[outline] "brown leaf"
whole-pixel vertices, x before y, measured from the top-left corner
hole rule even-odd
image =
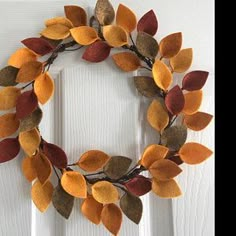
[[[64,6],[64,11],[66,16],[72,23],[74,27],[84,26],[87,25],[87,15],[84,9],[78,6],[70,5],[66,5],[68,6]]]
[[[115,17],[115,12],[111,4],[108,0],[98,0],[96,4],[95,11],[95,16],[100,24],[103,25],[108,25],[112,23]]]
[[[183,162],[179,156],[180,155],[172,155],[165,158],[177,164],[178,165],[184,164],[183,163]]]
[[[20,145],[18,141],[18,138],[7,138],[9,139],[5,139],[1,141],[0,142],[0,163],[3,163],[9,161],[13,159],[17,156],[20,151]]]
[[[34,162],[34,157],[25,157],[22,162],[22,170],[25,177],[29,182],[31,182],[35,179],[37,178],[37,173],[35,168],[34,167],[33,160]]]
[[[53,24],[44,29],[41,33],[41,35],[47,38],[55,40],[60,40],[68,38],[70,35],[70,28],[64,25],[60,24]]]
[[[17,85],[16,79],[19,69],[12,66],[8,66],[4,67],[4,68],[0,70],[0,86],[5,86],[3,87],[9,86],[13,86]]]
[[[10,86],[0,89],[0,110],[8,110],[15,107],[16,105],[17,100],[21,93],[21,90],[18,88],[11,86]]]
[[[4,138],[14,134],[18,129],[19,127],[19,121],[16,117],[16,114],[14,113],[7,113],[9,114],[5,114],[1,116],[0,117],[0,138]]]

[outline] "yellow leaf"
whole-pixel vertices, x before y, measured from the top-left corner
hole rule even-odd
[[[161,145],[153,144],[146,147],[144,151],[141,159],[141,163],[139,163],[147,169],[155,162],[159,160],[164,159],[167,154],[169,150],[167,147]]]
[[[9,136],[13,134],[18,130],[20,122],[19,121],[16,117],[16,114],[14,113],[8,113],[10,114],[5,114],[1,116],[0,117],[0,138],[4,138]]]
[[[153,100],[148,109],[147,114],[147,119],[150,125],[155,129],[160,132],[162,132],[168,124],[169,122],[169,116],[166,109],[163,106],[160,101],[156,100]]]
[[[21,90],[18,88],[12,86],[8,86],[10,87],[7,87],[0,89],[0,110],[7,110],[15,107],[16,105],[17,100],[21,93]]]
[[[70,35],[70,28],[67,27],[67,26],[60,24],[53,24],[55,25],[51,25],[44,29],[41,33],[41,35],[49,39],[56,40],[60,40],[68,38]]]
[[[177,183],[174,179],[167,180],[163,181],[154,179],[152,181],[152,191],[157,195],[162,198],[172,198],[180,196],[182,193],[180,188]]]
[[[189,164],[198,164],[204,161],[209,157],[211,156],[213,152],[211,150],[204,146],[198,143],[191,142],[183,145],[179,151],[180,158],[186,163]]]
[[[83,45],[89,45],[93,43],[99,39],[98,35],[95,29],[91,27],[87,26],[79,26],[81,27],[77,27],[70,30],[71,34],[73,38],[78,44]]]
[[[192,63],[193,52],[192,48],[186,48],[188,49],[183,49],[175,56],[170,59],[170,64],[174,72],[182,73],[188,70],[190,67]]]
[[[33,185],[32,187],[31,194],[32,199],[34,203],[39,210],[39,211],[44,212],[46,211],[50,204],[52,199],[53,189],[53,184],[52,186],[51,182],[46,182],[42,187],[42,184],[38,181],[36,181]]]
[[[110,182],[106,181],[100,181],[96,183],[92,186],[92,194],[95,200],[103,204],[115,203],[119,199],[119,195],[117,190]]]
[[[36,78],[34,85],[34,91],[37,96],[38,99],[41,104],[44,104],[53,96],[54,92],[54,82],[53,80],[48,73],[44,73],[42,74]]]
[[[119,4],[119,6],[117,10],[116,19],[116,23],[123,28],[129,33],[130,33],[135,29],[137,25],[137,21],[136,16],[133,11],[129,9],[129,8],[122,4]]]
[[[129,72],[137,70],[141,65],[139,58],[133,53],[127,52],[121,52],[123,53],[118,53],[113,55],[112,57],[117,66],[122,70],[126,72]]]
[[[104,167],[109,160],[110,160],[110,156],[109,156],[105,153],[101,151],[97,150],[91,150],[89,151],[88,151],[82,155],[77,163],[81,169],[86,170],[84,171],[91,172],[96,171]]]
[[[103,26],[103,35],[108,44],[113,47],[121,47],[128,44],[128,37],[126,31],[122,28],[118,26],[113,25]]]
[[[176,33],[174,33],[167,36],[161,40],[159,47],[160,52],[162,56],[162,57],[166,58],[170,58],[176,55],[177,55],[181,48],[182,44],[182,33],[180,32]]]
[[[184,93],[185,100],[185,104],[183,109],[182,112],[187,115],[191,115],[195,113],[199,110],[200,107],[202,102],[203,94],[201,90],[197,90],[195,91],[189,92],[185,94]]]
[[[8,65],[10,65],[14,67],[19,68],[24,64],[31,61],[36,61],[37,59],[37,54],[34,53],[34,52],[27,48],[21,48],[16,51],[16,52],[12,54],[8,61]]]
[[[56,18],[52,18],[45,21],[46,28],[47,27],[58,24],[60,24],[65,26],[69,28],[73,28],[73,26],[72,22],[68,19],[64,17],[54,17]]]
[[[172,78],[172,74],[168,67],[161,61],[160,60],[156,60],[154,64],[152,69],[152,73],[154,78],[154,80],[158,87],[159,87],[164,90],[167,90],[170,85],[171,85],[173,80]]]
[[[87,187],[86,182],[83,175],[82,176],[79,172],[73,171],[65,171],[62,176],[61,180],[61,184],[64,190],[69,194],[77,198],[86,198],[87,196]]]
[[[39,133],[37,129],[36,128],[29,131],[23,132],[22,131],[19,135],[19,141],[21,146],[25,153],[29,156],[33,156],[33,155],[39,147],[41,140],[40,134]]]
[[[33,157],[25,157],[22,162],[22,170],[25,177],[29,182],[33,182],[32,181],[37,178],[37,174],[33,164]]]

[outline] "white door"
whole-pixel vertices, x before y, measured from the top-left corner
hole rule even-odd
[[[121,73],[113,64],[111,59],[99,64],[89,64],[81,59],[81,51],[76,52],[67,52],[58,59],[53,67],[53,74],[56,85],[56,92],[52,101],[43,108],[44,114],[41,129],[48,141],[61,145],[68,155],[72,164],[84,151],[96,148],[105,151],[110,154],[119,154],[138,159],[141,150],[148,144],[155,141],[146,126],[142,126],[142,118],[145,102],[135,91],[132,80],[132,74]],[[151,193],[142,198],[144,206],[143,217],[138,227],[125,218],[120,235],[127,236],[214,236],[214,159],[212,157],[203,164],[196,166],[183,165],[183,172],[178,179],[184,194],[181,198],[170,200],[163,200]],[[51,206],[45,214],[41,214],[33,205],[30,198],[30,185],[23,177],[21,171],[21,162],[23,153],[19,157],[5,164],[0,164],[0,236],[75,236],[79,235],[90,236],[111,235],[101,226],[95,226],[87,221],[80,213],[80,207],[81,201],[77,200],[71,216],[69,220],[64,220]],[[194,48],[194,60],[191,69],[208,70],[210,74],[207,84],[204,88],[204,101],[201,110],[214,114],[214,83],[213,0],[184,0],[180,1],[152,0],[123,0],[120,2],[132,8],[139,18],[150,9],[154,9],[159,19],[159,28],[157,36],[158,41],[164,36],[174,32],[182,31],[184,38],[183,44],[185,48],[190,47]],[[63,6],[73,4],[82,6],[91,14],[96,1],[90,0],[67,1],[59,2],[54,0],[28,1],[0,0],[0,67],[4,67],[10,54],[20,47],[20,40],[37,35],[43,27],[44,20],[55,16],[63,15]],[[214,144],[214,122],[202,132],[198,133],[189,132],[188,139],[202,143],[213,150]],[[115,0],[110,0],[116,9],[120,1]]]

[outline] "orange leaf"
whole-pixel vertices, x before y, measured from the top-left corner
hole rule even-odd
[[[126,72],[129,72],[137,70],[141,65],[139,58],[134,54],[129,52],[121,52],[123,53],[118,53],[113,55],[112,57],[117,66],[122,70]]]
[[[70,28],[64,25],[60,24],[53,24],[44,29],[40,34],[46,38],[54,40],[60,40],[68,38],[70,35]]]
[[[8,86],[10,87],[7,87],[0,89],[0,110],[7,110],[15,107],[16,105],[17,100],[21,93],[21,90],[18,88],[12,86]]]
[[[53,95],[54,91],[54,82],[53,80],[48,73],[44,73],[37,77],[34,84],[34,91],[37,96],[38,99],[41,104],[45,104]]]
[[[103,225],[114,235],[116,235],[119,233],[122,222],[122,213],[120,209],[117,205],[113,204],[108,204],[104,206],[101,215],[101,217]]]
[[[14,113],[7,113],[9,114],[5,114],[1,116],[0,117],[0,138],[4,138],[9,136],[13,134],[18,130],[20,122],[19,121],[16,117],[16,114]]]
[[[204,161],[209,157],[211,156],[213,152],[211,150],[204,146],[198,143],[191,142],[183,145],[179,151],[180,158],[186,163],[189,164],[198,164]]]
[[[69,29],[72,28],[73,28],[73,26],[72,22],[68,19],[64,17],[54,17],[56,18],[52,18],[45,21],[46,28],[47,27],[58,24],[60,24],[65,26],[69,28]]]
[[[38,181],[36,181],[33,185],[32,187],[31,194],[32,199],[34,203],[39,210],[39,211],[44,212],[46,211],[50,204],[52,199],[53,189],[53,184],[52,186],[51,182],[47,182],[43,185]]]
[[[119,4],[117,11],[116,17],[116,21],[117,25],[121,26],[123,28],[129,33],[130,33],[135,29],[137,24],[137,20],[135,15],[134,12],[124,5],[123,4]]]
[[[61,180],[61,184],[64,190],[71,195],[77,198],[86,198],[87,196],[87,189],[86,182],[83,175],[82,176],[79,172],[73,171],[65,171],[62,176]]]
[[[97,150],[91,150],[89,151],[88,151],[82,155],[77,163],[81,169],[86,170],[84,171],[91,172],[96,171],[104,167],[109,160],[110,158],[107,154],[101,151]]]
[[[27,48],[21,48],[16,51],[16,52],[12,54],[8,61],[8,65],[10,65],[14,67],[19,68],[24,64],[30,61],[36,61],[37,59],[37,54],[34,53],[34,52]]]
[[[169,150],[169,149],[164,146],[159,145],[155,144],[153,144],[146,147],[144,151],[141,159],[141,163],[139,163],[147,169],[155,162],[159,160],[164,159],[167,154]]]
[[[119,199],[119,195],[117,189],[110,182],[106,181],[100,181],[96,183],[92,186],[92,194],[95,200],[103,204],[115,203]]]
[[[78,6],[68,5],[69,6],[64,6],[64,9],[66,17],[72,22],[74,27],[76,27],[83,26],[87,24],[87,15],[84,9]]]
[[[81,211],[85,217],[95,224],[99,224],[101,221],[101,213],[103,208],[103,204],[97,202],[90,194],[83,202],[81,206]]]
[[[22,162],[22,170],[25,177],[29,182],[33,182],[32,181],[37,178],[37,174],[33,164],[33,157],[25,157]]]
[[[203,94],[201,90],[197,90],[195,91],[189,92],[185,94],[184,95],[185,99],[185,103],[184,108],[182,111],[183,113],[187,115],[191,115],[197,112],[199,109],[201,105],[202,101]]]

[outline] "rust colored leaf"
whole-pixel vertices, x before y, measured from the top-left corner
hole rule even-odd
[[[18,138],[7,138],[9,139],[2,140],[0,143],[0,163],[6,162],[11,160],[15,158],[18,154],[20,150],[20,145],[18,141]]]
[[[51,44],[54,49],[63,41],[61,40],[55,40],[47,38],[43,36],[41,36],[39,37],[46,41],[50,44]]]
[[[16,117],[16,114],[14,113],[7,113],[9,114],[5,114],[1,116],[0,117],[0,138],[4,138],[14,134],[18,129],[19,127],[19,121]]]
[[[68,38],[70,35],[70,28],[62,24],[54,24],[45,28],[41,33],[41,35],[47,38],[54,40],[60,40]]]
[[[87,15],[84,9],[78,6],[70,5],[66,5],[68,6],[64,6],[64,11],[66,16],[72,23],[74,27],[85,26],[87,23]]]
[[[34,162],[34,157],[25,157],[22,162],[22,170],[25,177],[29,182],[31,182],[35,179],[37,178],[37,173],[34,167],[33,160]]]
[[[115,17],[115,12],[111,4],[108,0],[98,0],[96,4],[95,11],[95,16],[100,24],[103,25],[108,25],[112,23]]]
[[[9,86],[13,86],[17,85],[16,79],[19,69],[12,66],[8,66],[4,67],[4,68],[0,70],[0,86],[5,86],[3,87]]]
[[[21,90],[18,88],[11,86],[10,86],[0,89],[0,110],[8,110],[15,107],[16,105],[17,100],[21,93]]]
[[[60,24],[61,25],[68,27],[69,29],[73,28],[73,24],[72,23],[68,18],[62,17],[56,17],[49,19],[45,21],[45,23],[46,27],[50,27],[51,26]]]
[[[177,155],[173,155],[168,157],[167,158],[167,159],[177,164],[177,165],[181,165],[183,162],[179,156]]]

